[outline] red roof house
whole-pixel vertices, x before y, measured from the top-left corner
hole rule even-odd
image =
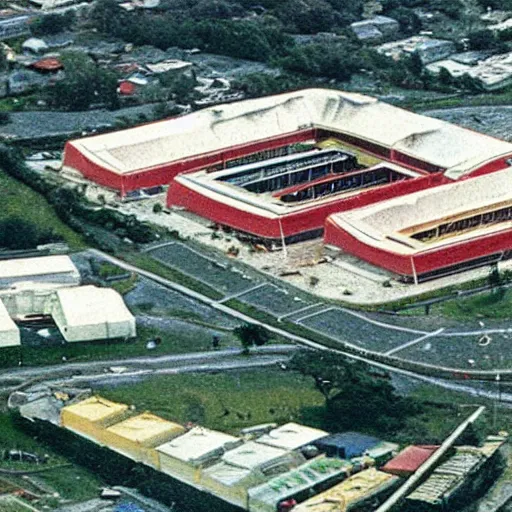
[[[410,446],[401,451],[398,455],[386,463],[381,469],[383,471],[397,476],[408,477],[417,471],[421,465],[427,461],[440,446],[435,445],[420,445],[416,446]]]
[[[64,68],[63,64],[58,58],[52,57],[46,57],[34,62],[31,66],[34,70],[45,73],[49,73],[58,71]]]

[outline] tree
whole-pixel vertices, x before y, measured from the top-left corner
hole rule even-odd
[[[324,397],[325,401],[326,426],[334,430],[350,428],[361,428],[380,429],[389,434],[397,430],[406,419],[406,415],[416,412],[414,406],[408,400],[396,395],[386,375],[375,375],[369,367],[361,363],[349,361],[342,356],[329,352],[308,351],[301,351],[292,358],[289,368],[313,379],[315,387]]]
[[[30,222],[18,217],[11,217],[0,222],[0,247],[2,247],[14,250],[29,249],[35,248],[39,244],[60,240],[60,237],[56,235],[51,230],[45,231],[39,230],[36,224]]]
[[[324,0],[288,0],[278,9],[277,14],[284,24],[299,33],[315,34],[319,32],[331,30],[337,21],[336,13],[330,4]]]
[[[118,107],[117,88],[117,80],[115,74],[107,70],[98,67],[94,61],[85,55],[75,52],[70,52],[62,57],[65,70],[65,78],[57,83],[49,90],[50,102],[67,110],[87,110],[92,103],[102,103],[111,108]]]
[[[491,30],[486,29],[477,31],[468,34],[468,42],[470,50],[482,50],[497,49],[502,44],[499,40]]]
[[[31,22],[30,28],[31,34],[38,36],[51,35],[59,33],[70,28],[74,22],[76,16],[74,11],[69,11],[63,14],[48,14],[37,18]]]
[[[398,21],[400,28],[401,32],[405,35],[410,35],[417,34],[421,30],[422,24],[420,18],[412,10],[405,7],[399,7],[385,14],[392,17]]]
[[[261,346],[267,343],[271,339],[271,335],[263,326],[255,324],[244,324],[236,328],[235,328],[233,332],[236,337],[238,337],[243,347],[245,353],[248,353],[250,348],[253,346]]]

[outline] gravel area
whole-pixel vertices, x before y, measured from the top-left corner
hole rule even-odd
[[[25,138],[51,136],[72,134],[83,131],[90,131],[95,128],[100,128],[114,125],[117,119],[122,117],[137,118],[140,114],[151,115],[154,107],[152,104],[148,104],[110,111],[104,109],[79,112],[37,111],[25,112],[10,112],[10,123],[0,126],[0,137],[19,138]]]
[[[229,316],[216,311],[208,306],[196,301],[176,292],[163,287],[143,277],[139,277],[138,283],[134,289],[125,295],[124,299],[129,308],[142,308],[149,313],[155,315],[176,312],[188,312],[200,318],[203,322],[214,325],[227,328],[235,328],[239,323]]]
[[[512,142],[512,134],[510,130],[510,126],[512,122],[512,106],[480,106],[476,107],[464,107],[448,109],[429,110],[421,113],[426,115],[440,119],[480,132]]]
[[[210,286],[220,292],[228,294],[237,294],[256,285],[256,283],[252,276],[245,273],[237,267],[233,266],[227,261],[222,262],[212,259],[204,257],[192,250],[181,244],[174,244],[150,251],[151,256],[165,265],[175,268],[192,277]]]
[[[395,354],[398,357],[420,362],[464,369],[479,369],[490,370],[494,368],[509,368],[512,361],[510,354],[510,345],[512,341],[512,334],[492,334],[490,343],[485,346],[478,345],[481,335],[452,337],[441,336],[429,338],[417,344]]]
[[[274,315],[281,315],[288,314],[306,307],[313,304],[311,302],[307,302],[296,295],[292,294],[285,290],[272,285],[268,285],[251,292],[245,294],[238,299],[241,301],[253,305]]]
[[[334,309],[325,313],[319,314],[312,317],[301,322],[304,326],[312,328],[320,332],[334,337],[338,339],[372,351],[384,352],[401,345],[421,336],[421,334],[401,331],[387,328],[370,323],[358,317],[345,312],[340,309]]]

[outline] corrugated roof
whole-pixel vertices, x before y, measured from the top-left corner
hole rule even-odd
[[[328,458],[321,456],[310,461],[288,472],[278,476],[261,485],[250,489],[249,494],[251,500],[277,505],[283,499],[315,486],[327,480],[331,480],[337,476],[343,477],[352,470],[352,466],[349,461],[336,458]]]
[[[418,468],[430,458],[433,453],[437,450],[439,446],[425,446],[409,446],[403,450],[395,457],[389,461],[382,467],[382,471],[401,476],[414,473]]]
[[[124,404],[113,402],[97,396],[94,396],[87,399],[66,407],[62,409],[86,420],[93,422],[102,421],[118,415],[118,414],[127,410],[128,406]]]
[[[287,456],[289,451],[273,447],[251,441],[225,453],[222,457],[223,461],[241,468],[248,469],[252,469],[273,461]]]
[[[100,288],[89,285],[88,286],[72,287],[59,289],[56,293],[61,305],[62,311],[68,326],[72,326],[87,325],[93,323],[102,323],[106,322],[111,323],[129,321],[133,321],[133,316],[126,306],[120,294],[116,291],[110,288]]]
[[[3,260],[0,265],[0,279],[36,276],[49,274],[68,273],[72,273],[79,277],[78,270],[69,257],[64,255],[52,255],[39,257]]]
[[[462,478],[456,475],[433,473],[428,479],[406,498],[409,501],[419,501],[437,505],[442,503],[443,497],[451,492],[462,482]]]
[[[159,452],[183,461],[192,462],[201,459],[217,452],[221,455],[223,451],[228,449],[243,441],[233,436],[220,432],[211,430],[201,427],[195,427],[195,428],[171,441],[162,445],[157,448]]]
[[[327,432],[295,423],[291,422],[272,430],[266,434],[257,439],[257,442],[280,448],[290,450],[294,450],[300,447],[311,443],[319,439],[328,435]]]
[[[143,443],[150,441],[154,438],[164,434],[174,435],[178,436],[185,431],[184,427],[176,423],[170,422],[148,412],[129,418],[108,428],[108,431],[131,441],[138,443]]]
[[[368,449],[377,445],[380,441],[380,439],[357,432],[345,432],[328,435],[314,442],[317,447],[322,450],[343,452],[345,457],[350,459],[361,455]]]
[[[211,107],[185,116],[69,142],[91,160],[117,174],[126,174],[167,164],[201,154],[216,152],[231,147],[311,128],[321,128],[350,135],[401,151],[413,157],[443,168],[457,167],[456,176],[472,170],[473,166],[488,159],[512,152],[512,144],[435,119],[415,114],[363,95],[325,89],[309,89],[295,92]]]
[[[413,254],[426,248],[422,242],[400,233],[418,225],[425,226],[463,215],[468,212],[487,209],[499,204],[512,201],[512,169],[508,168],[490,174],[413,193],[361,208],[332,215],[331,220],[356,237],[371,245],[390,249],[399,254]],[[480,228],[459,234],[457,240],[481,236],[483,229],[487,232],[495,230],[510,229],[508,222],[484,225]],[[429,249],[453,242],[457,238],[453,237],[428,242]]]
[[[306,501],[294,508],[294,512],[338,512],[349,509],[350,505],[354,504],[361,500],[373,495],[393,484],[397,481],[397,477],[371,468],[356,474],[352,476],[343,482],[320,494]]]

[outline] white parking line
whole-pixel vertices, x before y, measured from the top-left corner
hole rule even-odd
[[[387,355],[391,355],[395,353],[405,349],[431,337],[438,335],[444,331],[444,328],[441,328],[436,331],[428,333],[418,338],[405,343],[388,351],[383,354]]]
[[[221,304],[235,298],[237,298],[266,286],[269,286],[269,283],[264,282],[252,287],[242,291],[222,298],[217,301],[218,304]]]
[[[329,311],[337,309],[338,308],[331,307],[329,307],[325,309],[321,309],[321,310],[310,314],[295,320],[295,323],[300,323],[305,320],[311,318],[315,316],[329,312]]]
[[[142,253],[149,253],[153,251],[164,247],[171,246],[176,244],[176,242],[172,241],[173,242],[168,242],[160,243],[160,244],[145,248],[140,251]]]
[[[302,308],[293,311],[282,315],[276,318],[279,322],[283,319],[296,314],[302,313],[308,310],[315,308],[315,307],[324,305],[324,303],[318,302],[320,303],[311,304]]]
[[[372,319],[360,313],[347,309],[343,308],[339,308],[344,312],[372,324],[389,329],[394,330],[405,332],[409,332],[415,334],[429,334],[425,331],[423,331],[389,324]]]

